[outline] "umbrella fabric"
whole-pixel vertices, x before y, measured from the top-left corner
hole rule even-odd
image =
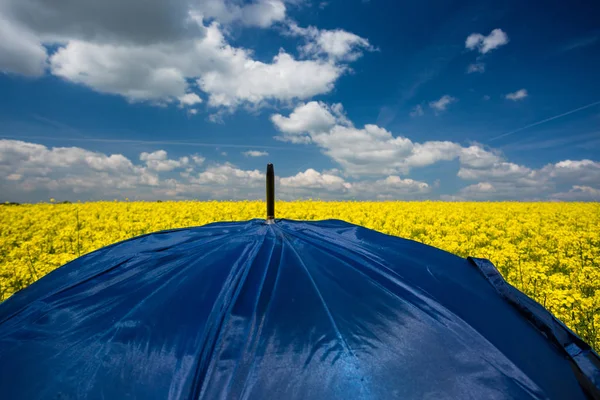
[[[593,379],[595,354],[581,341],[574,344],[580,353],[569,354],[553,336],[524,315],[528,303],[511,304],[509,286],[499,289],[494,275],[478,260],[468,260],[431,247],[334,220],[314,222],[253,220],[154,233],[109,246],[66,264],[0,304],[0,396],[7,399],[347,399],[429,398],[476,399],[531,398],[587,398],[577,376]],[[553,318],[531,300],[534,315]],[[578,354],[586,357],[588,369],[573,361]]]

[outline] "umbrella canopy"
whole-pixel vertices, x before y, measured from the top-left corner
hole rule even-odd
[[[337,220],[314,222],[251,220],[155,233],[112,245],[72,261],[0,304],[0,393],[6,399],[187,399],[244,398],[260,399],[405,398],[586,398],[584,384],[593,381],[595,354],[541,307],[503,282],[491,264],[478,260],[468,260],[419,243],[389,236]],[[511,303],[511,289],[520,296]]]
[[[464,259],[423,244],[386,235],[341,221],[304,222],[274,219],[274,173],[270,164],[267,175],[267,220],[210,224],[200,227],[154,233],[114,244],[79,258],[54,271],[0,304],[0,395],[8,399],[348,399],[429,398],[476,399],[527,398],[600,398],[600,363],[597,354],[536,302],[506,283],[489,260]]]

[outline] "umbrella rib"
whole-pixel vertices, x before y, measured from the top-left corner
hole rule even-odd
[[[268,316],[274,301],[269,301],[258,326],[255,330],[256,332],[253,337],[253,342],[251,345],[253,349],[255,349],[257,345],[263,330],[265,322]],[[274,282],[270,300],[275,297],[275,293],[278,287],[283,257],[284,246],[279,246],[280,249],[279,254],[279,263],[277,266],[275,280]],[[256,363],[254,358],[246,376],[241,392],[240,398],[247,398],[248,385],[250,381],[249,377],[253,375],[256,368]],[[275,252],[276,244],[280,244],[275,240],[274,246],[272,247],[269,260],[259,291],[255,305],[255,310],[257,310],[260,299],[272,257]],[[276,229],[272,229],[275,239],[278,237]],[[279,232],[279,236],[283,237],[283,233]],[[254,351],[250,352],[254,355]]]
[[[199,360],[196,368],[193,386],[191,392],[191,399],[201,398],[206,388],[204,384],[207,380],[206,377],[212,374],[213,367],[212,363],[214,354],[221,341],[221,330],[228,320],[232,309],[237,299],[247,277],[250,269],[253,263],[245,261],[239,271],[232,271],[233,276],[224,283],[223,288],[216,301],[213,310],[209,316],[209,320],[217,320],[216,325],[213,329],[213,332],[205,332],[202,342]],[[263,235],[263,240],[252,248],[250,257],[253,261],[265,241],[265,236]],[[229,285],[236,285],[231,295],[227,297],[228,290],[223,290]],[[231,278],[231,283],[227,283]],[[217,314],[213,316],[213,311]]]
[[[321,302],[336,333],[336,335],[341,342],[346,351],[353,357],[356,358],[355,354],[353,352],[348,344],[344,338],[337,324],[318,287],[306,265],[302,259],[300,255],[294,248],[289,240],[282,234],[283,240],[287,242],[291,250],[296,256],[300,264],[307,275]]]
[[[402,277],[382,262],[377,260],[375,257],[372,258],[367,255],[347,247],[342,249],[358,256],[368,261],[361,265],[366,269],[373,272],[375,276],[379,276],[385,280],[392,282],[395,285],[421,301],[424,301],[422,293],[413,289],[408,285],[402,281]],[[398,294],[388,288],[375,278],[369,275],[352,263],[347,261],[349,257],[339,250],[339,246],[325,246],[309,235],[296,232],[296,237],[309,243],[315,247],[335,254],[343,259],[346,264],[378,286],[390,293],[395,297],[400,297]],[[374,268],[372,264],[379,266],[381,268]],[[439,309],[435,311],[439,314]]]
[[[344,238],[336,238],[336,240],[343,241],[349,245],[344,247],[333,244],[330,246],[325,246],[319,243],[319,241],[323,242],[322,237],[315,237],[304,232],[295,232],[287,231],[292,235],[311,244],[316,247],[325,250],[334,252],[339,255],[346,257],[343,252],[336,248],[343,248],[343,250],[356,255],[366,260],[370,263],[378,265],[381,269],[379,270],[372,268],[368,268],[384,278],[396,283],[404,278],[401,275],[392,269],[382,260],[375,254],[367,250],[361,251],[351,248],[353,244],[352,242]],[[325,243],[329,243],[326,240]]]
[[[134,258],[131,256],[100,272],[95,273],[88,276],[82,277],[82,279],[75,284],[67,285],[39,298],[35,301],[44,301],[53,296],[64,292],[80,285],[86,282],[96,278],[117,268],[118,268],[132,260]],[[19,314],[29,306],[24,306],[4,319],[0,320],[0,324],[3,324]]]

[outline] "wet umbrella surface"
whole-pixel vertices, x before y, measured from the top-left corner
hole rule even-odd
[[[60,268],[0,304],[0,395],[6,399],[334,399],[443,398],[466,399],[537,398],[581,399],[596,396],[600,375],[597,354],[540,306],[507,284],[487,260],[464,259],[434,248],[336,220],[313,222],[258,219],[155,233],[112,245],[84,256]]]

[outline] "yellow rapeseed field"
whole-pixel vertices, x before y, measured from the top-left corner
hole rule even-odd
[[[365,226],[385,233],[415,240],[441,248],[461,256],[476,256],[490,259],[509,282],[542,304],[598,350],[600,345],[600,203],[478,203],[418,202],[339,202],[299,201],[277,203],[277,217],[307,220],[334,218]],[[165,229],[201,225],[215,221],[242,220],[264,217],[265,207],[264,202],[103,202],[72,204],[0,205],[0,301],[56,268],[79,256],[109,244],[142,234]]]

